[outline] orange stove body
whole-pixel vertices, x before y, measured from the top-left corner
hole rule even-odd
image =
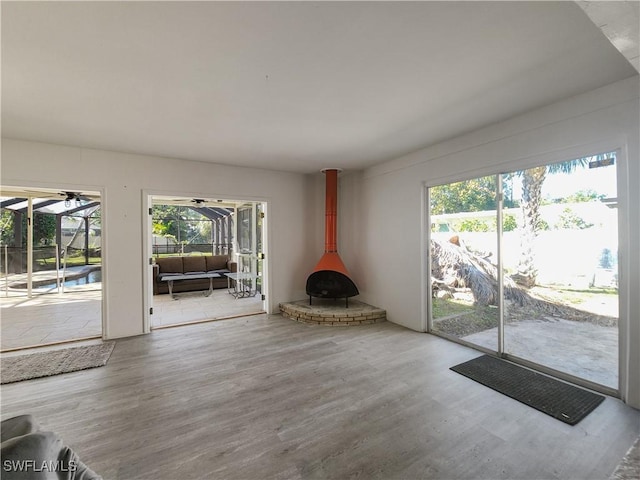
[[[346,298],[360,294],[351,278],[337,251],[337,181],[338,169],[328,169],[324,171],[326,178],[325,211],[325,252],[315,267],[312,273],[307,280],[307,293],[310,297],[341,298]]]

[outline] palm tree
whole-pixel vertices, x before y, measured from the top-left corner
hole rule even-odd
[[[537,272],[535,259],[534,242],[540,229],[540,212],[542,187],[548,174],[563,173],[572,173],[579,167],[584,167],[593,161],[601,161],[615,157],[614,153],[608,153],[589,157],[585,157],[559,163],[536,167],[515,173],[522,177],[522,193],[521,206],[523,217],[521,244],[521,256],[517,273],[511,276],[517,283],[529,288],[535,286],[537,279]]]

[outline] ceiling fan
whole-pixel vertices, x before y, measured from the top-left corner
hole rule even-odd
[[[80,192],[64,191],[59,193],[60,196],[64,197],[65,205],[66,207],[70,207],[73,201],[77,207],[81,206],[82,201],[87,203],[92,202],[97,200],[89,196],[84,195]]]
[[[184,197],[180,198],[164,197],[158,196],[152,198],[153,206],[170,205],[197,208],[235,208],[235,202],[219,199],[194,198]]]
[[[175,198],[173,199],[154,199],[153,204],[156,205],[170,205],[186,207],[197,208],[209,207],[210,206],[217,205],[216,201],[199,198],[195,198],[191,199],[187,198]]]
[[[207,200],[197,198],[199,199],[192,199],[191,202],[196,208],[201,208],[207,206],[208,202]]]

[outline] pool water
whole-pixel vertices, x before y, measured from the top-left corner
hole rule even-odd
[[[101,270],[95,270],[90,272],[86,275],[78,278],[68,280],[64,282],[64,286],[66,287],[84,285],[101,282]],[[38,286],[38,288],[55,288],[58,286],[54,280],[53,282]]]

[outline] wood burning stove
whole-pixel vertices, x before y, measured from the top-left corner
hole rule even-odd
[[[343,297],[348,308],[348,298],[359,294],[357,287],[351,279],[349,274],[337,251],[337,177],[340,169],[329,168],[321,170],[325,175],[326,186],[325,205],[325,252],[311,274],[307,279],[306,291],[311,305],[313,297],[338,299]]]

